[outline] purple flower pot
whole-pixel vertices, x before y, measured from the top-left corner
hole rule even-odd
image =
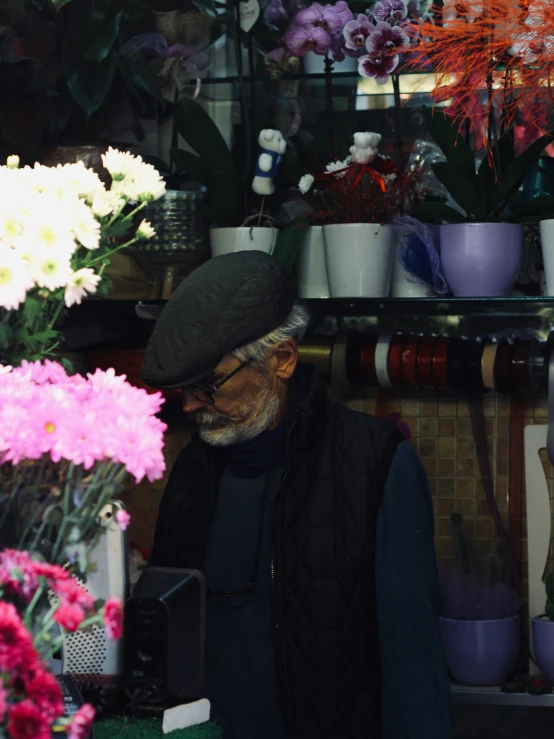
[[[440,226],[440,258],[444,276],[454,296],[459,297],[494,297],[509,296],[521,266],[523,243],[523,226],[519,224],[495,223],[463,223]]]
[[[508,618],[482,621],[459,620],[440,618],[440,625],[448,668],[455,680],[463,685],[485,687],[502,684],[516,663],[519,650],[519,615]]]
[[[547,619],[534,617],[532,621],[533,645],[533,649],[536,662],[538,666],[543,673],[549,680],[554,681],[554,622]]]

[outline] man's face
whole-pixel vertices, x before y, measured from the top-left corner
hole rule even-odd
[[[216,447],[245,442],[257,437],[271,426],[278,413],[280,405],[279,387],[271,361],[260,363],[246,365],[215,392],[213,405],[207,405],[185,390],[183,392],[183,408],[186,414],[197,423],[200,437],[206,442]],[[241,363],[237,358],[230,354],[224,357],[214,370],[195,384],[208,390],[238,368]]]

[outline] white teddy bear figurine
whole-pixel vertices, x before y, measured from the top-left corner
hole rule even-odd
[[[380,134],[369,132],[358,132],[354,134],[354,145],[350,147],[351,161],[360,164],[367,164],[372,161],[377,153],[377,149],[382,138]]]
[[[286,142],[281,132],[277,130],[269,129],[263,129],[259,135],[258,142],[260,147],[255,174],[252,184],[252,188],[255,193],[259,195],[266,196],[273,194],[275,190],[273,182],[273,178],[277,175],[279,165],[286,150]]]

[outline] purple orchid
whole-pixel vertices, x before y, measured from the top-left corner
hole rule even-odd
[[[345,0],[338,0],[334,6],[324,6],[328,8],[333,8],[335,13],[339,15],[341,23],[341,31],[344,26],[349,22],[353,20],[353,14]]]
[[[408,6],[401,0],[381,0],[374,6],[373,14],[376,20],[382,22],[386,22],[392,24],[396,23],[406,18],[408,14]]]
[[[293,25],[287,33],[284,39],[285,44],[293,55],[297,57],[303,57],[310,51],[314,51],[316,54],[324,56],[328,53],[331,45],[331,37],[324,29],[318,26],[310,25]]]
[[[281,47],[274,50],[265,55],[264,60],[265,65],[268,69],[269,74],[272,79],[277,79],[281,77],[284,72],[289,73],[296,72],[299,66],[299,59],[296,57],[291,55],[289,50]]]
[[[282,0],[270,0],[265,10],[265,15],[268,21],[272,24],[276,25],[282,21],[287,21],[289,17],[288,14],[283,6]]]
[[[344,28],[343,33],[345,41],[345,49],[356,52],[362,52],[365,48],[367,38],[376,30],[365,15],[359,14],[357,20],[353,20],[347,23]]]
[[[398,55],[393,55],[373,54],[363,56],[359,58],[358,70],[360,75],[367,78],[374,78],[378,84],[387,84],[389,76],[398,66],[399,59]]]
[[[318,27],[322,29],[330,36],[341,32],[344,25],[341,18],[341,12],[336,10],[335,6],[327,5],[323,6],[315,1],[312,5],[298,13],[295,19],[295,25]]]
[[[379,22],[375,27],[375,31],[370,35],[366,41],[366,48],[370,55],[378,54],[381,55],[396,55],[409,47],[409,38],[405,31],[399,26],[392,26],[385,22]]]

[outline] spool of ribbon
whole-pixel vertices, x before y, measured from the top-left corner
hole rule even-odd
[[[430,390],[434,389],[433,378],[433,355],[438,341],[436,337],[422,338],[417,355],[417,375],[419,387],[425,390]]]
[[[465,371],[462,380],[461,388],[467,392],[472,393],[482,393],[487,390],[483,382],[482,371],[482,358],[484,346],[480,339],[473,339],[468,341],[464,359],[465,361]]]
[[[463,387],[464,381],[464,376],[467,371],[467,367],[466,350],[467,352],[466,342],[460,339],[452,339],[448,348],[447,361],[447,387],[453,392],[457,392]]]
[[[494,369],[494,385],[496,390],[501,393],[506,394],[510,393],[511,379],[511,367],[513,347],[511,343],[504,338],[499,342],[496,355]]]
[[[527,384],[527,368],[529,345],[528,340],[515,340],[513,347],[510,374],[510,390],[512,393],[523,394],[526,392]]]
[[[389,333],[380,335],[376,345],[375,356],[375,370],[377,381],[380,387],[385,388],[392,388],[393,386],[390,379],[388,365],[389,346],[392,337]]]
[[[361,349],[360,356],[360,365],[361,381],[364,385],[373,386],[377,384],[376,363],[376,355],[377,339],[373,339],[365,342]]]
[[[488,390],[495,390],[494,377],[494,370],[496,354],[498,349],[498,343],[486,340],[481,359],[481,373],[484,387]]]
[[[417,369],[418,352],[421,340],[420,336],[411,336],[406,341],[403,347],[401,363],[401,369],[403,385],[409,388],[419,388]]]
[[[388,362],[389,379],[393,387],[398,388],[402,387],[403,382],[402,369],[402,356],[404,345],[407,339],[403,334],[397,334],[391,339],[389,347]]]
[[[443,337],[439,337],[433,354],[432,367],[433,385],[436,390],[440,390],[449,389],[448,380],[447,367],[450,339]]]
[[[527,390],[532,396],[536,396],[543,392],[547,392],[547,376],[545,356],[546,352],[545,346],[535,339],[529,340],[529,348],[527,358]]]
[[[298,348],[298,361],[315,365],[318,370],[327,378],[331,376],[331,360],[334,338],[308,339],[303,341]]]

